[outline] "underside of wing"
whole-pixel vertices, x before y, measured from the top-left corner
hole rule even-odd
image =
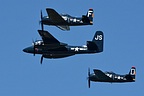
[[[95,69],[93,70],[98,79],[106,81],[108,81],[112,79],[106,75],[100,70]]]
[[[45,45],[51,45],[55,44],[56,45],[60,45],[60,42],[47,31],[42,30],[38,30],[39,33],[42,38],[43,41]]]
[[[51,19],[54,24],[59,25],[67,25],[68,24],[62,17],[62,16],[57,13],[54,9],[48,8],[46,10],[50,19]]]
[[[67,25],[61,25],[57,26],[58,28],[65,31],[69,31],[70,29],[71,28]]]

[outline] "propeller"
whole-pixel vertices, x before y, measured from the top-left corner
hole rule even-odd
[[[43,56],[42,54],[40,63],[42,64],[43,60]]]
[[[33,39],[33,44],[34,48],[33,46],[34,54],[33,53],[34,57],[36,52],[35,49],[35,43]]]
[[[42,19],[43,18],[42,9],[41,12],[41,21],[40,22],[42,30],[44,30],[44,27]]]
[[[90,89],[90,68],[88,68],[88,86]]]

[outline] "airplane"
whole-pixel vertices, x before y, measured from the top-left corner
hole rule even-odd
[[[87,45],[79,46],[72,46],[65,43],[63,43],[59,41],[54,37],[47,31],[42,30],[38,30],[39,35],[41,36],[42,40],[37,40],[31,44],[33,45],[22,50],[25,51],[23,52],[34,54],[35,57],[35,54],[42,54],[40,63],[42,64],[43,58],[48,58],[53,59],[58,58],[62,58],[70,56],[77,54],[95,53],[99,53],[103,51],[103,44],[104,36],[102,31],[96,31],[95,35],[94,36],[92,41],[87,41]]]
[[[67,14],[61,14],[57,13],[54,9],[50,8],[46,8],[46,9],[48,16],[44,16],[43,18],[42,11],[41,12],[41,21],[40,21],[42,29],[43,31],[44,26],[43,28],[43,24],[46,25],[52,25],[57,27],[61,29],[62,30],[66,31],[70,30],[70,27],[68,26],[73,26],[88,25],[93,25],[93,18],[94,16],[93,9],[89,9],[86,15],[82,15],[82,17],[74,17]]]
[[[116,83],[131,82],[135,82],[136,70],[136,68],[135,67],[131,67],[131,68],[128,74],[122,75],[117,74],[113,72],[103,72],[100,70],[96,69],[92,70],[95,72],[91,74],[90,73],[90,69],[88,69],[88,86],[90,89],[90,81],[97,82],[103,82]]]

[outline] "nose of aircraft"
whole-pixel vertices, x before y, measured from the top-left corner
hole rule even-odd
[[[28,51],[26,47],[24,50],[23,48],[23,52],[27,52]]]
[[[33,47],[26,47],[28,48],[24,48],[23,51],[24,52],[29,53],[33,53],[34,51]]]

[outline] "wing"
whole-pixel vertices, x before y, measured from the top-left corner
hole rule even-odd
[[[60,45],[60,42],[47,31],[39,30],[38,31],[39,33],[42,38],[42,39],[44,43],[44,45]]]
[[[57,13],[54,9],[48,8],[46,10],[50,19],[51,19],[54,24],[59,25],[68,25],[68,24],[62,17],[62,16]]]
[[[66,31],[70,30],[70,27],[67,25],[58,25],[60,26],[56,26],[60,29]]]
[[[113,80],[111,78],[106,75],[104,74],[106,73],[104,73],[100,70],[95,69],[93,70],[95,74],[100,80],[104,80],[106,81]]]

